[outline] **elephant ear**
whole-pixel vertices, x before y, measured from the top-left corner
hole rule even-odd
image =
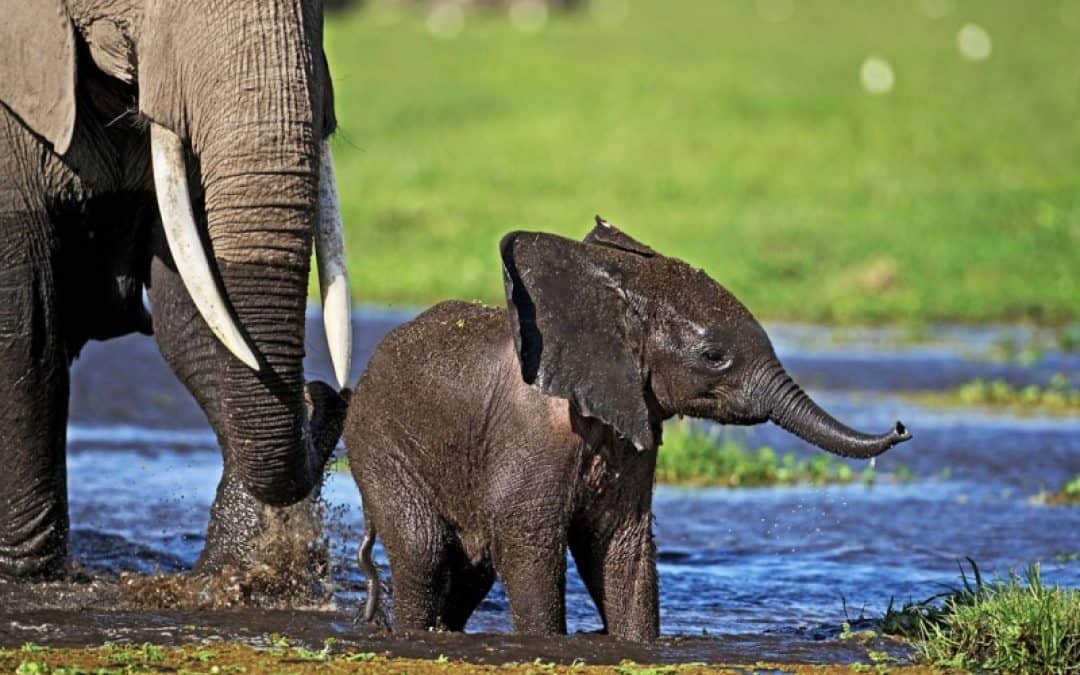
[[[30,0],[5,4],[9,9],[0,20],[0,101],[15,113],[31,129],[50,143],[57,154],[66,153],[75,125],[75,88],[76,66],[74,30],[61,0]]]
[[[608,424],[640,450],[656,448],[658,430],[651,422],[645,399],[646,375],[641,354],[643,326],[623,287],[631,257],[615,250],[547,234],[513,231],[502,239],[500,246],[511,327],[524,381],[536,385],[543,394],[567,399],[583,414]]]
[[[587,234],[583,241],[621,250],[645,257],[653,257],[657,254],[653,249],[637,241],[614,226],[600,216],[595,215],[595,228]]]

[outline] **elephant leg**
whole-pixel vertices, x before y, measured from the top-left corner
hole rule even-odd
[[[488,560],[475,564],[468,561],[461,547],[456,547],[451,562],[448,597],[442,619],[443,624],[449,631],[463,631],[469,618],[490,591],[495,579],[495,571]]]
[[[52,225],[43,214],[7,211],[6,190],[16,188],[0,185],[0,385],[4,393],[0,408],[0,465],[5,469],[0,475],[0,577],[45,578],[61,576],[66,569],[69,523],[66,482],[65,449],[69,386],[68,362],[60,331],[59,303],[53,274],[57,246]]]
[[[606,548],[606,542],[599,541],[592,530],[586,527],[575,526],[570,529],[568,544],[579,574],[596,607],[603,626],[602,633],[608,633],[608,624],[605,612],[604,591],[604,552]]]
[[[446,627],[440,624],[446,605],[450,581],[449,544],[452,535],[448,527],[429,504],[415,502],[411,504],[399,504],[401,511],[388,523],[380,526],[380,531],[390,564],[393,584],[393,605],[394,631],[400,633]],[[419,493],[405,485],[401,485],[402,492]]]
[[[566,634],[565,601],[566,546],[564,535],[552,533],[534,533],[517,533],[511,538],[497,542],[495,566],[506,587],[515,632],[536,635]],[[520,521],[515,527],[521,527]]]
[[[272,587],[266,589],[266,595],[298,597],[316,591],[326,565],[327,555],[317,488],[310,496],[291,506],[280,508],[263,504],[244,488],[226,439],[219,434],[224,456],[223,472],[212,508],[206,543],[195,568],[196,573],[214,575],[227,569],[251,569],[261,565],[268,566],[274,578],[264,580]],[[178,377],[193,394],[215,430],[221,428],[219,400],[220,390],[216,373],[207,371],[203,364],[216,362],[220,347],[195,308],[177,273],[167,261],[160,239],[155,245],[156,255],[152,262],[150,293],[154,316],[170,316],[168,321],[155,321],[155,335],[161,352]]]
[[[598,607],[607,633],[615,638],[638,641],[650,641],[659,636],[659,615],[658,584],[655,560],[655,547],[651,524],[651,512],[620,525],[607,537],[597,538],[585,529],[573,534],[571,540],[571,549],[585,584]]]

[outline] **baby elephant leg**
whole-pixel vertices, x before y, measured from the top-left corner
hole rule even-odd
[[[463,550],[458,547],[453,556],[450,569],[449,590],[442,621],[446,629],[452,631],[463,631],[468,620],[477,607],[488,594],[495,580],[495,573],[490,562],[470,563],[467,559]]]
[[[515,533],[514,537],[499,542],[495,566],[505,585],[510,605],[514,630],[519,633],[537,635],[566,634],[565,605],[566,537],[555,534],[530,532],[526,533]]]
[[[433,509],[412,505],[403,511],[408,515],[393,524],[380,524],[378,530],[385,546],[390,563],[393,586],[394,632],[422,631],[433,628],[440,628],[439,619],[443,613],[448,585],[448,546],[451,536],[450,530]]]
[[[599,536],[587,527],[577,528],[571,532],[570,547],[577,566],[585,584],[598,608],[607,633],[615,638],[638,641],[655,640],[659,634],[658,585],[655,559],[656,555],[651,525],[651,514],[644,514],[618,526],[607,536]]]

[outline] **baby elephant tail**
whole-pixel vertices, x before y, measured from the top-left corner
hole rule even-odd
[[[378,571],[372,557],[373,549],[377,533],[373,525],[368,521],[367,530],[360,546],[358,555],[360,566],[366,578],[367,597],[363,617],[366,622],[372,622],[378,610],[381,590],[378,575]]]

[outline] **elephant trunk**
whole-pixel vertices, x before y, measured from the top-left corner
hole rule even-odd
[[[261,361],[257,372],[238,359],[226,358],[221,372],[219,437],[245,488],[261,502],[280,507],[303,499],[320,480],[326,456],[313,442],[305,404],[303,368],[307,285],[317,205],[317,156],[311,142],[291,156],[283,154],[271,158],[227,156],[223,161],[204,152],[202,156],[207,222],[222,285],[235,316]]]
[[[241,330],[259,360],[258,371],[224,353],[210,365],[219,383],[215,429],[229,463],[245,489],[261,503],[283,507],[304,499],[318,484],[333,445],[313,441],[322,432],[312,420],[320,417],[306,401],[303,366],[307,293],[313,242],[319,220],[321,155],[308,92],[304,80],[270,77],[269,84],[250,91],[237,91],[229,113],[192,129],[192,144],[201,172],[207,232],[223,293]],[[285,67],[271,61],[267,68]]]
[[[764,399],[770,407],[768,415],[771,420],[786,430],[827,451],[843,457],[865,459],[877,456],[894,446],[912,437],[901,422],[896,422],[894,428],[881,435],[865,434],[854,430],[836,420],[811,399],[777,362],[770,368]]]
[[[150,119],[155,185],[167,243],[181,281],[216,340],[203,347],[185,344],[169,358],[207,413],[223,447],[227,467],[254,498],[273,507],[299,502],[317,486],[333,443],[319,443],[321,415],[305,402],[303,367],[307,290],[313,244],[317,251],[328,313],[331,352],[340,385],[348,373],[348,299],[340,218],[326,134],[332,129],[332,99],[320,50],[321,15],[293,2],[269,1],[226,5],[220,15],[180,12],[181,3],[155,3],[152,9],[165,24],[194,37],[169,43],[169,50],[150,50],[140,65],[140,102]],[[175,188],[194,177],[191,197]],[[182,69],[175,54],[185,54],[199,46]]]

